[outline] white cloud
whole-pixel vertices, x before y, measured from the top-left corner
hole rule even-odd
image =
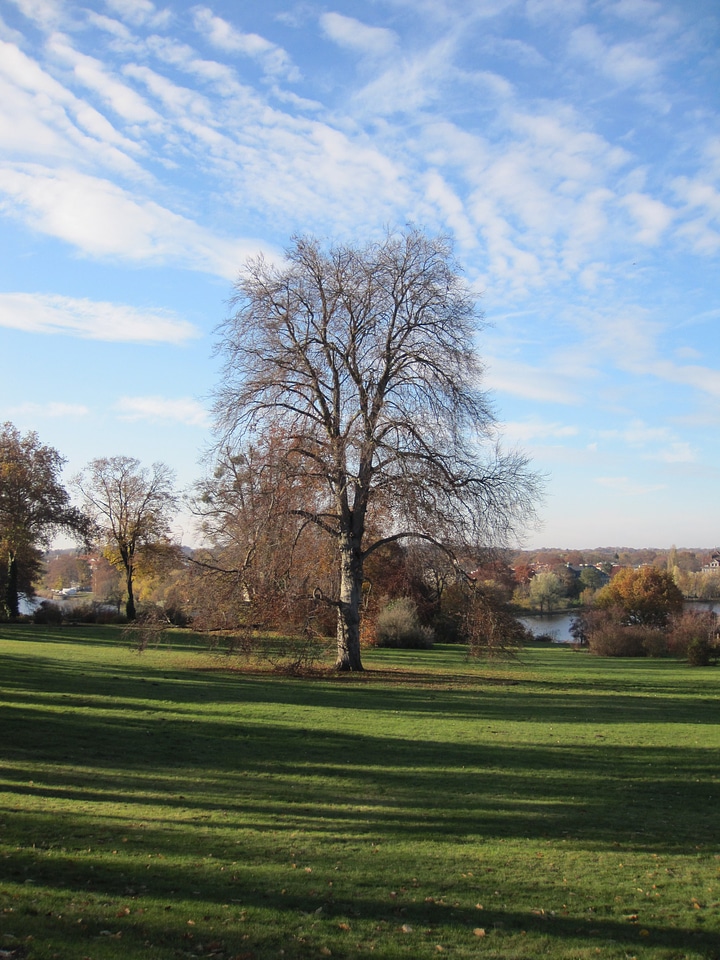
[[[167,261],[184,264],[188,268],[232,278],[248,255],[258,249],[257,244],[219,238],[195,223],[149,200],[137,199],[112,182],[68,170],[54,171],[35,165],[0,168],[0,195],[4,193],[7,199],[0,207],[40,231],[68,242],[90,257],[117,257],[138,262]]]
[[[121,397],[115,405],[120,419],[130,421],[147,421],[151,422],[174,421],[190,426],[206,427],[209,423],[208,411],[192,398],[187,397],[174,399],[158,396],[146,396],[142,397]]]
[[[123,71],[126,75],[143,83],[151,93],[162,103],[163,107],[170,110],[174,116],[187,118],[202,117],[209,120],[212,116],[212,108],[209,100],[197,91],[187,87],[179,85],[161,74],[145,66],[136,64],[128,64]]]
[[[675,441],[665,448],[651,455],[646,459],[656,460],[666,463],[691,463],[696,462],[697,458],[696,452],[690,443],[682,441]]]
[[[581,363],[582,359],[601,363],[609,359],[619,368],[637,373],[646,372],[656,356],[658,339],[663,329],[661,324],[653,319],[650,310],[634,306],[617,305],[614,311],[576,308],[570,321],[582,336],[581,346],[565,353],[565,362]],[[575,350],[580,350],[582,358],[578,357]]]
[[[484,380],[486,386],[493,391],[501,391],[531,400],[567,404],[578,403],[579,393],[571,383],[567,375],[546,367],[532,366],[522,362],[493,357],[486,358],[487,370]]]
[[[105,5],[123,19],[136,26],[149,25],[155,27],[167,26],[171,18],[170,10],[158,11],[153,3],[148,0],[105,0]]]
[[[425,177],[425,199],[438,207],[443,220],[451,229],[460,244],[471,249],[477,245],[477,238],[476,233],[465,212],[465,208],[461,199],[437,170],[430,170]]]
[[[720,397],[720,369],[697,365],[677,365],[669,361],[657,360],[648,365],[648,371],[664,381],[689,386],[699,391],[715,397]]]
[[[638,225],[638,229],[635,235],[636,241],[649,245],[656,245],[660,240],[663,233],[669,226],[675,216],[675,212],[663,203],[652,198],[645,194],[631,193],[622,199],[622,204],[626,206]]]
[[[622,429],[601,431],[599,435],[605,439],[617,439],[640,451],[643,460],[658,461],[668,463],[686,463],[695,462],[696,458],[695,450],[688,441],[677,439],[672,430],[665,426],[650,426],[641,420],[635,420]],[[650,450],[644,449],[648,447],[655,448]]]
[[[526,9],[528,17],[532,20],[568,21],[581,18],[585,13],[587,8],[587,0],[526,0]]]
[[[127,305],[54,295],[23,293],[0,293],[0,326],[32,333],[60,334],[87,339],[116,342],[163,343],[179,344],[200,335],[198,330],[189,323],[164,310],[144,310]]]
[[[595,478],[595,482],[622,495],[629,496],[641,496],[660,491],[665,489],[667,485],[661,484],[651,484],[634,481],[625,476],[617,477],[599,477]]]
[[[516,61],[525,67],[530,66],[547,68],[549,64],[546,58],[540,54],[536,47],[517,39],[500,38],[495,36],[488,38],[484,41],[482,49],[488,51],[497,56],[502,56]]]
[[[720,191],[712,184],[703,179],[683,176],[674,179],[672,186],[676,195],[685,206],[685,216],[693,218],[687,220],[678,230],[679,235],[688,239],[697,253],[711,256],[720,249]]]
[[[99,95],[120,117],[131,123],[146,123],[160,124],[162,118],[144,100],[136,91],[112,77],[100,61],[95,58],[79,52],[72,47],[67,38],[60,34],[56,34],[48,42],[49,52],[72,67],[74,76],[85,86]]]
[[[388,68],[358,92],[354,98],[356,104],[369,116],[390,116],[394,114],[413,115],[443,99],[443,92],[448,83],[459,76],[453,65],[456,41],[451,37],[442,37],[426,50],[410,55],[396,57]]]
[[[503,437],[516,442],[525,443],[539,439],[555,439],[560,440],[579,435],[579,427],[553,422],[545,422],[535,419],[524,421],[504,422],[500,425]]]
[[[86,405],[54,401],[44,403],[36,403],[28,402],[9,409],[7,415],[13,417],[52,418],[57,419],[80,419],[90,414],[90,410]]]
[[[115,37],[126,42],[132,40],[132,34],[126,25],[117,20],[87,9],[86,14],[89,23]]]
[[[207,7],[196,7],[193,12],[196,29],[214,46],[226,52],[240,53],[258,62],[266,73],[271,76],[284,78],[291,81],[300,80],[300,74],[285,49],[255,33],[245,33],[238,30],[225,20],[217,16]]]
[[[589,63],[600,73],[622,86],[638,84],[643,85],[655,80],[659,73],[659,63],[643,51],[637,44],[628,43],[607,44],[593,25],[586,24],[577,28],[572,32],[569,45],[569,50],[571,54]]]
[[[354,51],[362,55],[376,57],[389,55],[397,48],[398,40],[397,35],[389,29],[369,26],[354,18],[334,12],[329,12],[321,15],[320,20],[321,27],[326,36],[340,46]]]
[[[51,28],[59,22],[62,18],[62,5],[54,0],[11,0],[24,16],[36,23],[42,28],[46,29]]]
[[[92,157],[128,172],[137,171],[137,165],[125,154],[138,151],[137,145],[119,133],[105,117],[58,82],[15,45],[0,41],[0,74],[8,80],[7,95],[0,97],[0,115],[6,124],[2,141],[6,149],[15,143],[27,153],[46,152],[52,142],[51,155],[60,159],[70,155],[80,162],[90,153]],[[88,141],[86,133],[99,142],[93,144]],[[75,117],[76,127],[70,120],[68,112]]]

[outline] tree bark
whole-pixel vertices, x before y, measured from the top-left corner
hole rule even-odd
[[[126,604],[126,616],[129,621],[134,621],[136,618],[136,610],[134,597],[133,580],[132,572],[127,571],[126,578],[127,597]]]
[[[11,550],[8,556],[6,595],[5,599],[9,617],[15,620],[19,615],[18,580],[18,572],[17,561],[15,553]]]
[[[338,671],[363,671],[360,650],[360,616],[363,575],[363,562],[360,547],[351,537],[341,537],[339,544],[341,573],[337,627],[337,658],[335,666]]]

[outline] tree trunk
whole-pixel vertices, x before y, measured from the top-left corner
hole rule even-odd
[[[15,553],[12,549],[8,555],[6,594],[5,601],[9,617],[15,620],[19,615],[18,580],[18,576],[17,561]]]
[[[126,611],[126,616],[128,621],[134,621],[136,618],[136,611],[133,586],[133,577],[132,573],[129,569],[126,573],[126,586],[127,590]]]
[[[363,575],[363,563],[359,545],[350,538],[342,537],[339,543],[341,575],[337,630],[337,658],[335,666],[338,671],[363,671],[360,652],[360,616]]]

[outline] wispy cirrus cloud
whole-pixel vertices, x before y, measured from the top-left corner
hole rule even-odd
[[[365,56],[376,57],[380,56],[384,57],[396,50],[398,46],[398,37],[393,31],[386,28],[368,26],[355,18],[335,12],[328,12],[320,15],[320,25],[326,37],[340,46]]]
[[[525,362],[495,356],[488,359],[488,367],[484,380],[485,385],[493,391],[502,391],[515,396],[537,401],[567,405],[577,404],[580,395],[577,385],[567,372],[544,364],[533,365]]]
[[[149,0],[105,0],[107,7],[114,12],[122,19],[135,26],[149,26],[155,28],[166,26],[172,18],[172,14],[168,8],[160,10]]]
[[[90,408],[82,404],[74,404],[62,401],[51,401],[44,403],[27,402],[7,409],[6,415],[12,417],[30,417],[35,420],[47,418],[58,419],[80,419],[90,415]]]
[[[191,324],[165,310],[143,310],[127,305],[61,296],[25,293],[0,293],[0,326],[32,333],[59,334],[86,339],[119,342],[179,344],[200,336],[199,331]]]
[[[74,76],[81,84],[95,94],[124,121],[135,124],[151,124],[160,125],[162,120],[155,110],[133,89],[113,75],[98,58],[77,51],[65,35],[55,34],[49,39],[47,47],[50,54],[71,68]]]
[[[537,440],[565,440],[579,435],[579,428],[574,425],[543,421],[534,418],[524,421],[513,421],[503,422],[501,426],[503,437],[514,442],[525,443]]]
[[[642,420],[636,419],[621,428],[599,431],[599,436],[605,440],[619,441],[634,449],[642,459],[672,464],[696,462],[697,457],[696,451],[690,442],[678,437],[674,430],[665,425],[657,426],[648,424]]]
[[[158,396],[143,396],[139,397],[121,397],[114,406],[120,419],[130,421],[168,422],[172,421],[190,426],[205,427],[209,425],[210,420],[208,411],[197,401],[191,397],[173,398]]]
[[[620,495],[636,497],[645,495],[660,491],[667,488],[665,484],[650,484],[632,480],[626,476],[616,476],[614,477],[599,477],[595,478],[595,482],[601,486],[607,488]]]
[[[10,0],[20,11],[25,17],[45,29],[50,29],[59,23],[65,17],[62,5],[54,0]]]
[[[572,33],[569,48],[571,53],[593,66],[599,72],[619,85],[645,84],[656,79],[659,73],[659,64],[640,44],[629,42],[612,43],[605,40],[594,26],[586,24],[576,28]]]
[[[242,32],[227,21],[216,15],[208,7],[198,6],[193,9],[195,28],[215,47],[225,52],[240,53],[258,62],[266,74],[273,77],[281,77],[286,80],[299,81],[300,73],[285,50],[276,44],[257,34]]]

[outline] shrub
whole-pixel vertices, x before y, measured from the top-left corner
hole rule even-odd
[[[63,613],[60,607],[48,601],[43,601],[37,609],[33,612],[32,619],[35,624],[50,625],[61,625],[63,618]]]
[[[533,639],[532,633],[513,613],[509,606],[497,593],[477,588],[471,596],[465,620],[465,627],[468,643],[468,653],[470,657],[493,659],[513,659],[523,645]]]
[[[646,628],[643,642],[643,646],[647,655],[654,658],[667,656],[668,652],[668,640],[666,631],[661,629],[653,628]]]
[[[461,616],[453,613],[440,612],[433,618],[432,625],[436,639],[440,642],[457,644],[466,642],[466,637],[463,628],[462,620]]]
[[[578,626],[573,635],[577,638],[584,637],[591,653],[599,656],[624,657],[663,656],[667,651],[667,642],[663,629],[647,624],[628,623],[625,611],[616,607],[585,611],[581,618],[577,618]]]
[[[423,626],[420,622],[416,604],[411,598],[401,598],[390,602],[379,614],[376,623],[376,642],[378,646],[383,647],[428,649],[432,647],[434,639],[434,632],[431,627]]]
[[[127,619],[125,615],[118,612],[116,608],[108,604],[90,602],[88,603],[75,604],[70,608],[68,618],[74,623],[84,624],[123,625],[127,623]]]
[[[702,637],[697,637],[691,640],[687,648],[687,660],[689,665],[694,666],[708,666],[717,659],[717,649],[714,648],[708,638]]]
[[[669,630],[668,646],[671,653],[678,657],[689,657],[689,646],[696,640],[707,641],[710,647],[715,642],[718,632],[718,617],[712,610],[687,610],[671,619]]]

